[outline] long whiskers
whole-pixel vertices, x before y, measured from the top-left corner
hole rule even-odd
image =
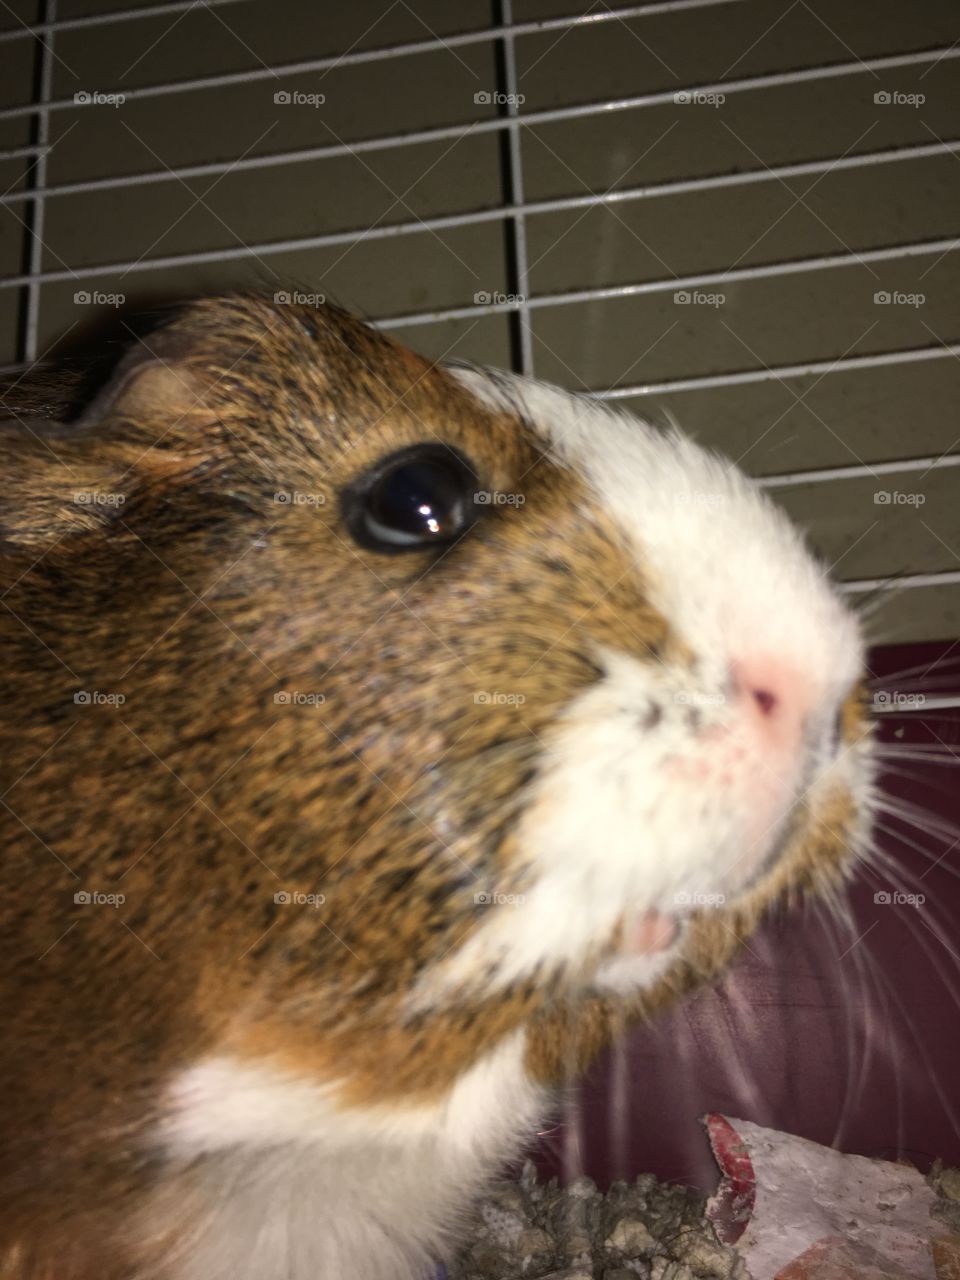
[[[960,642],[955,642],[946,652],[927,661],[889,673],[879,677],[873,677],[869,683],[900,681],[920,673],[924,675],[941,668],[946,665],[953,663],[960,665],[960,652],[952,656],[949,656],[954,648],[960,647]]]
[[[840,1149],[843,1134],[856,1099],[861,1096],[874,1054],[875,1033],[869,994],[869,968],[864,966],[861,950],[856,946],[857,936],[856,926],[848,910],[822,904],[819,915],[822,928],[833,940],[837,948],[836,969],[842,992],[844,1009],[848,1015],[844,1020],[846,1031],[846,1083],[831,1143],[835,1148]],[[846,979],[842,959],[848,955],[852,957],[857,979],[857,999]],[[841,928],[845,929],[853,940],[853,945],[840,949],[838,935]],[[855,1016],[861,1023],[861,1033],[858,1044],[855,1027]],[[859,1046],[859,1069],[855,1072],[853,1068],[858,1055]]]

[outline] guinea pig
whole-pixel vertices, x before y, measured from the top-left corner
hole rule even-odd
[[[26,379],[6,392],[2,441],[3,806],[0,1276],[23,1280],[423,1280],[454,1247],[462,1217],[486,1179],[521,1151],[567,1081],[624,1025],[720,973],[771,902],[840,891],[868,840],[874,752],[864,705],[860,624],[784,515],[733,465],[682,436],[557,388],[483,368],[437,366],[334,307],[295,307],[244,294],[191,302],[127,352],[105,384],[70,416],[79,388]]]

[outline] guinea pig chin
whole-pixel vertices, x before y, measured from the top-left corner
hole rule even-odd
[[[689,922],[695,914],[733,907],[777,875],[804,831],[839,793],[862,791],[858,749],[841,744],[834,731],[836,711],[810,680],[780,660],[758,656],[706,670],[704,664],[670,666],[615,652],[596,654],[605,675],[570,701],[546,739],[540,773],[520,821],[517,858],[481,924],[445,967],[442,983],[461,988],[482,974],[485,985],[507,984],[536,972],[560,971],[575,983],[624,995],[654,985],[682,954]]]

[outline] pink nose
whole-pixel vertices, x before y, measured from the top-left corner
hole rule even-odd
[[[730,673],[734,697],[762,734],[784,743],[798,736],[811,703],[812,693],[809,683],[799,671],[776,657],[763,656],[733,662]]]

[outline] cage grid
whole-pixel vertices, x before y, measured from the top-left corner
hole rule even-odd
[[[40,324],[45,286],[130,274],[142,279],[153,273],[206,265],[224,266],[286,254],[378,241],[403,242],[405,237],[499,223],[504,229],[507,300],[463,305],[429,305],[370,318],[385,329],[410,331],[450,321],[500,315],[509,321],[512,363],[517,372],[538,374],[533,317],[549,310],[750,282],[787,280],[809,273],[844,272],[854,267],[952,255],[960,246],[960,238],[940,235],[843,252],[777,256],[771,261],[539,292],[531,274],[528,231],[537,218],[681,197],[693,200],[712,192],[755,189],[796,179],[886,169],[947,156],[960,161],[960,138],[941,138],[928,129],[929,139],[859,151],[832,149],[814,158],[749,166],[561,196],[527,195],[523,132],[540,125],[561,124],[681,103],[699,94],[752,95],[761,111],[768,91],[908,69],[930,71],[960,59],[960,41],[863,57],[853,53],[833,61],[540,108],[523,110],[517,44],[525,36],[555,35],[558,40],[578,29],[749,4],[751,0],[669,0],[518,20],[513,0],[497,0],[486,26],[317,56],[122,88],[127,102],[161,99],[392,61],[482,45],[494,51],[498,113],[468,122],[443,120],[421,127],[262,153],[212,158],[131,172],[103,172],[62,181],[49,181],[50,126],[55,114],[76,109],[76,98],[54,92],[58,37],[67,32],[89,32],[91,38],[146,18],[180,19],[201,7],[200,0],[181,0],[61,17],[61,0],[43,0],[39,22],[21,22],[0,33],[0,55],[36,58],[32,100],[0,105],[0,124],[22,122],[31,129],[31,139],[0,149],[0,161],[25,161],[22,187],[13,182],[1,198],[4,208],[25,228],[21,266],[0,276],[0,291],[16,291],[20,301],[16,358],[2,368],[15,374],[42,356]],[[501,152],[501,186],[497,199],[480,207],[301,235],[92,263],[51,262],[44,237],[52,203],[104,191],[121,200],[123,191],[310,163],[485,136],[495,137]],[[829,377],[866,370],[890,370],[960,359],[960,342],[937,338],[924,345],[909,343],[885,350],[766,363],[585,388],[588,393],[612,402],[669,398],[678,394]],[[759,477],[759,482],[774,491],[896,474],[923,475],[951,471],[960,461],[952,449],[913,457],[906,438],[903,458],[788,470]],[[841,587],[854,595],[893,586],[902,593],[918,587],[960,587],[960,557],[955,568],[847,579]],[[254,0],[210,0],[203,7],[228,11]]]

